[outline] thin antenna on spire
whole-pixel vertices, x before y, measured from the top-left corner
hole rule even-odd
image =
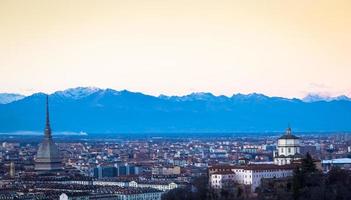
[[[49,114],[49,104],[48,95],[46,95],[46,126],[49,126],[50,125]]]
[[[50,124],[49,109],[49,97],[50,96],[46,95],[46,121],[45,132],[45,136],[47,137],[51,137],[51,131]]]
[[[288,126],[286,133],[287,135],[291,135],[291,126],[289,121]]]

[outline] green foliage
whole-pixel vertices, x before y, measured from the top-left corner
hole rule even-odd
[[[305,158],[302,159],[301,169],[303,173],[314,173],[318,171],[316,168],[316,166],[313,160],[313,159],[309,153],[307,153]]]
[[[240,193],[236,192],[239,190],[235,190],[234,186],[232,190],[215,190],[210,188],[208,182],[208,177],[204,176],[197,178],[193,180],[191,184],[184,188],[178,188],[170,191],[162,196],[162,200],[241,200],[245,199],[240,195],[244,195],[244,193],[242,189],[241,188]]]
[[[314,163],[313,159],[309,153],[307,153],[305,158],[302,159],[302,161],[301,166],[297,168],[294,170],[293,183],[293,198],[296,200],[301,198],[302,197],[311,198],[315,194],[311,191],[315,188],[321,187],[322,182],[322,176],[321,172],[318,171],[315,164]]]
[[[312,158],[308,153],[302,161],[301,165],[294,170],[294,174],[292,178],[288,182],[285,189],[283,189],[276,187],[263,186],[263,188],[260,188],[259,195],[259,199],[282,200],[280,199],[299,200],[351,200],[351,175],[350,171],[344,170],[339,169],[334,167],[328,174],[323,174],[317,170]]]
[[[311,156],[307,153],[300,166],[295,169],[293,177],[284,179],[266,179],[262,185],[257,190],[258,196],[255,198],[251,197],[245,187],[235,186],[235,190],[222,190],[220,191],[211,189],[208,184],[208,177],[200,177],[194,180],[191,185],[184,188],[179,188],[171,191],[163,195],[162,199],[165,200],[246,200],[250,199],[263,200],[351,200],[351,172],[349,171],[334,167],[328,174],[324,174],[317,169]]]

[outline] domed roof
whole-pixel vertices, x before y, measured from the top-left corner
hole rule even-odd
[[[291,134],[292,131],[290,127],[288,129],[287,127],[286,133],[282,136],[278,139],[298,139],[300,138],[296,136]]]

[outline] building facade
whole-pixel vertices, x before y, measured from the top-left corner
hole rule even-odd
[[[216,172],[210,175],[210,186],[215,189],[229,189],[234,187],[235,181],[235,173],[231,171],[225,171],[221,172]]]
[[[179,175],[181,172],[181,168],[178,166],[171,166],[169,167],[153,167],[152,170],[152,174],[155,175]]]
[[[255,191],[256,188],[260,186],[262,179],[267,178],[265,179],[272,178],[282,178],[292,176],[293,174],[294,165],[285,165],[263,164],[251,164],[249,165],[240,165],[214,166],[209,168],[210,183],[212,187],[216,189],[220,189],[229,186],[227,185],[231,182],[227,180],[233,180],[234,183],[251,186],[251,190]]]
[[[295,160],[299,160],[303,157],[300,153],[300,138],[292,134],[291,128],[288,128],[285,134],[278,139],[277,149],[273,153],[274,160],[274,164],[279,165],[287,165],[291,164]]]
[[[250,165],[242,167],[234,168],[233,170],[235,173],[235,181],[240,184],[249,185],[251,185],[251,191],[255,191],[256,188],[260,186],[261,182],[262,179],[277,178],[282,178],[292,176],[294,167],[290,165],[281,166],[269,164],[256,164],[254,165]]]

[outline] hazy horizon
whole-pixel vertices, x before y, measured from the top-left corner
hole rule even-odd
[[[169,97],[181,97],[194,94],[206,94],[208,93],[213,95],[217,97],[220,96],[230,97],[236,95],[249,95],[254,94],[263,95],[269,97],[278,97],[292,99],[298,99],[302,100],[305,98],[310,96],[315,97],[319,97],[324,98],[327,100],[328,98],[332,99],[337,97],[344,96],[351,98],[351,96],[349,96],[345,94],[341,94],[337,96],[334,96],[322,93],[307,93],[306,96],[300,97],[294,97],[276,96],[272,96],[262,93],[255,92],[249,93],[233,93],[228,95],[224,94],[217,94],[207,91],[191,91],[193,92],[178,95],[168,94],[169,95],[163,94],[161,93],[157,95],[153,94],[149,94],[141,91],[134,91],[126,89],[124,89],[118,90],[113,88],[107,87],[109,88],[103,88],[92,86],[76,86],[78,87],[67,88],[60,90],[49,92],[37,91],[33,93],[23,94],[24,93],[8,92],[1,92],[0,90],[0,94],[7,94],[22,95],[26,97],[29,96],[39,93],[43,93],[46,94],[51,95],[58,92],[62,92],[72,90],[80,89],[101,90],[105,90],[110,89],[114,90],[118,92],[124,91],[128,91],[134,93],[141,93],[145,95],[148,95],[156,97],[166,96]]]
[[[211,92],[217,95],[230,95],[234,93],[262,93],[269,96],[296,97],[301,98],[311,92],[330,96],[351,95],[351,61],[348,56],[351,51],[351,14],[349,10],[351,2],[343,0],[281,1],[272,0],[264,1],[255,0],[251,1],[161,1],[113,1],[105,0],[97,2],[92,0],[80,1],[32,1],[2,0],[0,4],[0,80],[0,91],[27,94],[43,91],[47,93],[77,86],[91,86],[139,91],[148,94],[182,95],[199,91]]]

